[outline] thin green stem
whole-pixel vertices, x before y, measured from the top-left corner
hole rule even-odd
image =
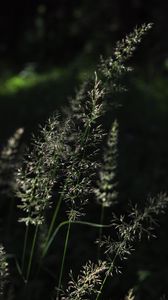
[[[15,256],[15,261],[16,267],[18,271],[19,275],[20,275],[24,282],[25,284],[25,278],[24,277],[21,269],[18,261],[16,257]]]
[[[59,224],[58,226],[53,233],[46,246],[44,249],[43,253],[42,258],[46,255],[52,243],[58,232],[64,225],[68,225],[70,221],[68,220],[66,221],[65,221]],[[82,221],[71,221],[71,224],[76,224],[88,226],[98,228],[109,228],[113,226],[112,224],[103,225],[101,224],[94,223]]]
[[[122,242],[118,249],[114,257],[112,262],[111,263],[107,272],[106,271],[106,275],[100,287],[99,294],[98,292],[96,299],[94,300],[99,300],[100,297],[102,293],[102,291],[107,280],[107,277],[108,279],[110,273],[111,273],[114,266],[115,261],[117,257],[122,246]]]
[[[26,279],[26,283],[28,282],[30,274],[32,262],[34,251],[37,237],[38,229],[38,225],[36,225],[35,231],[32,244],[30,255],[28,266],[27,270]]]
[[[25,257],[27,245],[28,238],[29,228],[29,223],[26,227],[24,241],[23,251],[22,256],[22,260],[21,267],[22,273],[24,271]]]
[[[106,225],[94,223],[90,222],[80,221],[75,221],[70,223],[75,224],[85,225],[98,228],[109,228],[113,226],[113,224],[104,224]]]
[[[56,207],[51,221],[47,235],[46,239],[45,244],[44,250],[42,254],[42,256],[43,258],[45,254],[44,253],[46,248],[48,248],[48,242],[50,238],[55,224],[58,214],[63,198],[64,194],[65,186],[65,184],[62,192],[59,198],[59,200]]]
[[[27,226],[26,224],[26,228],[24,240],[23,252],[22,257],[22,262],[21,266],[22,268],[22,272],[23,272],[25,260],[25,257],[27,245],[29,230],[30,223],[29,222]],[[35,190],[36,185],[37,181],[37,177],[36,177],[33,183],[33,187],[32,194],[30,200],[30,202],[33,201]],[[30,211],[29,209],[28,216],[29,218],[30,216]]]
[[[62,258],[61,268],[59,278],[57,292],[56,300],[59,300],[59,295],[61,286],[63,273],[64,269],[65,261],[67,250],[68,243],[69,239],[71,224],[70,220],[69,222],[67,231],[66,236],[64,247],[63,257]]]
[[[101,209],[100,224],[103,225],[104,221],[104,207],[102,204]],[[101,242],[102,241],[102,237],[103,227],[100,227],[99,230],[99,241]],[[100,244],[98,244],[98,261],[100,259],[101,251]]]
[[[69,221],[65,221],[61,223],[60,223],[55,230],[51,237],[48,241],[48,242],[45,246],[42,254],[42,258],[44,258],[48,251],[48,250],[50,247],[54,239],[61,227],[63,227],[65,225],[69,224]]]
[[[25,282],[25,279],[22,272],[21,267],[16,256],[17,255],[12,254],[8,254],[7,257],[9,259],[14,259],[15,264],[19,275],[20,275],[24,282]]]
[[[47,236],[47,242],[52,232],[56,219],[60,208],[63,196],[62,195],[64,194],[61,194],[61,198],[60,196],[58,203],[54,212],[54,215],[53,215],[51,223],[49,229]]]
[[[109,268],[108,272],[106,272],[106,275],[102,283],[98,294],[97,295],[96,300],[99,300],[100,297],[103,289],[108,277],[109,277],[109,275],[112,270],[114,263],[112,262]]]
[[[40,258],[39,264],[36,275],[36,277],[39,272],[41,268],[43,258],[44,258],[48,251],[48,250],[50,247],[54,239],[61,227],[63,227],[63,226],[68,224],[69,222],[70,221],[65,221],[61,223],[60,223],[55,230],[53,234],[49,240],[47,244],[45,244],[42,254],[42,256]]]

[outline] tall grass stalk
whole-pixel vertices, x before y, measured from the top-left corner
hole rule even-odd
[[[61,287],[62,279],[64,268],[65,261],[67,250],[68,243],[69,239],[71,224],[70,220],[68,226],[67,230],[66,237],[64,245],[63,257],[62,258],[61,267],[59,277],[58,284],[57,293],[56,300],[59,300],[60,289]]]
[[[100,224],[103,224],[105,215],[105,210],[106,208],[114,206],[117,202],[117,198],[118,194],[117,190],[116,190],[118,183],[116,179],[117,168],[118,166],[117,162],[118,154],[118,122],[115,120],[112,125],[111,129],[108,136],[107,143],[105,150],[104,149],[103,164],[99,172],[99,180],[97,184],[97,188],[94,191],[98,202],[101,206]],[[101,243],[102,237],[102,226],[99,230],[99,240]],[[98,259],[100,258],[100,254],[101,250],[99,244],[98,245]]]
[[[109,267],[107,272],[106,273],[106,274],[102,282],[101,286],[99,290],[99,293],[97,295],[95,300],[99,300],[102,294],[102,292],[107,280],[108,279],[110,274],[112,273],[115,262],[122,247],[122,245],[121,245],[118,250],[114,257],[114,258]]]
[[[46,253],[46,249],[48,248],[48,243],[51,237],[54,227],[54,226],[56,222],[57,217],[61,206],[62,200],[63,202],[64,192],[64,188],[63,191],[62,191],[57,204],[53,215],[51,221],[48,231],[47,236],[45,242],[44,250],[42,254],[42,256],[43,258]]]
[[[38,231],[39,225],[37,224],[35,228],[35,230],[33,238],[31,250],[29,259],[28,264],[26,276],[26,284],[27,284],[29,279],[32,263],[33,257],[36,243]]]
[[[21,267],[22,273],[24,272],[25,258],[27,246],[28,239],[29,229],[29,225],[30,224],[26,225],[25,236],[24,237],[23,250],[21,263]]]
[[[104,206],[101,206],[101,213],[100,220],[100,224],[103,225],[104,221],[105,214],[105,210]],[[99,229],[99,241],[103,241],[102,240],[103,227],[102,225]],[[101,249],[99,243],[98,245],[98,261],[100,259],[101,253]]]

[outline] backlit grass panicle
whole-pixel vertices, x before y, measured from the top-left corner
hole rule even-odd
[[[88,110],[89,114],[87,114],[86,123],[86,127],[89,127],[96,122],[97,118],[99,118],[103,113],[104,112],[103,107],[103,101],[105,93],[105,89],[102,87],[102,83],[98,78],[96,71],[95,73],[94,84],[92,89],[89,91],[88,92],[90,102],[89,100],[88,103]]]
[[[168,203],[168,198],[167,194],[162,193],[156,197],[148,199],[146,207],[142,210],[139,210],[136,205],[130,212],[129,210],[128,216],[120,215],[120,217],[113,216],[113,226],[116,238],[106,237],[98,241],[100,247],[103,247],[104,253],[107,257],[109,264],[105,277],[100,287],[100,293],[97,295],[96,300],[99,300],[103,289],[109,276],[121,273],[121,269],[119,265],[121,261],[128,259],[129,255],[134,251],[134,246],[137,239],[141,239],[143,233],[145,233],[149,239],[152,234],[153,230],[156,225],[156,216],[161,213],[165,213],[165,209]]]
[[[0,295],[3,295],[5,286],[7,282],[9,274],[8,271],[8,264],[5,250],[3,246],[1,244],[0,247]]]
[[[99,173],[99,180],[97,184],[98,186],[95,190],[96,197],[98,202],[104,207],[108,207],[116,203],[117,201],[117,181],[116,177],[117,169],[118,145],[118,122],[115,120],[112,125],[112,127],[109,134],[107,142],[107,146],[104,152],[104,154],[102,166]]]
[[[45,127],[41,130],[41,134],[39,138],[34,140],[33,147],[32,151],[27,156],[25,159],[24,164],[17,172],[17,195],[21,200],[21,204],[17,206],[22,209],[25,215],[25,217],[20,218],[20,222],[25,222],[27,226],[30,223],[34,225],[42,224],[44,220],[44,214],[45,210],[51,206],[51,201],[53,188],[56,181],[58,177],[58,170],[64,151],[64,138],[66,135],[66,131],[67,129],[65,125],[69,126],[66,122],[62,127],[59,122],[59,119],[56,115],[53,119],[49,119]]]
[[[21,140],[24,130],[23,128],[18,128],[15,132],[9,139],[0,154],[0,186],[1,194],[4,194],[9,196],[13,195],[13,190],[14,192],[16,182],[15,181],[14,175],[18,167],[20,158],[19,151],[20,140]]]
[[[79,275],[78,276],[76,281],[74,280],[72,272],[70,274],[70,278],[71,278],[65,293],[66,295],[61,297],[61,300],[78,300],[87,299],[93,294],[97,294],[98,292],[98,288],[101,284],[102,280],[101,277],[102,273],[104,273],[107,267],[105,261],[100,261],[96,264],[95,264],[90,261],[86,263],[86,264],[82,269]]]
[[[93,124],[97,118],[101,115],[102,115],[104,109],[103,106],[104,106],[103,102],[105,95],[105,91],[103,87],[103,83],[98,77],[97,73],[95,71],[94,76],[94,77],[89,80],[85,81],[77,92],[75,98],[71,99],[70,106],[68,111],[69,115],[73,116],[73,121],[74,119],[75,124],[82,126],[85,128],[87,128]]]
[[[123,75],[133,70],[128,66],[126,66],[126,62],[133,56],[133,54],[137,47],[140,43],[143,37],[152,27],[152,23],[148,23],[150,24],[144,24],[140,27],[136,27],[133,32],[132,32],[123,39],[121,41],[117,42],[116,47],[114,48],[112,56],[106,59],[105,60],[102,56],[101,58],[101,62],[99,66],[99,71],[100,73],[104,79],[102,79],[105,84],[106,89],[106,93],[109,93],[117,91],[118,92],[125,90],[125,87],[122,86],[119,81]]]
[[[90,132],[85,139],[82,140],[81,132],[76,135],[76,143],[72,147],[67,156],[68,158],[66,166],[63,171],[65,177],[64,192],[64,201],[66,201],[68,205],[69,215],[74,221],[75,211],[79,216],[88,200],[93,191],[93,182],[98,166],[96,159],[97,156],[96,146],[102,139],[102,135],[101,131],[95,139],[95,137],[91,140],[93,132]]]
[[[152,23],[147,23],[149,24],[144,24],[139,27],[136,27],[133,32],[132,32],[123,39],[120,41],[118,41],[114,50],[114,56],[115,60],[122,63],[123,62],[127,61],[133,54],[137,47],[137,45],[141,43],[142,39],[147,32],[151,29],[153,25]]]
[[[113,218],[113,224],[115,231],[117,235],[117,239],[115,240],[108,237],[104,238],[100,243],[104,247],[104,252],[107,256],[108,260],[112,262],[113,266],[110,272],[112,273],[119,270],[117,265],[114,264],[114,262],[118,257],[121,261],[127,259],[134,249],[134,244],[137,239],[141,239],[143,233],[147,235],[148,239],[153,233],[154,228],[156,225],[156,216],[161,213],[165,213],[165,209],[168,203],[168,198],[166,194],[160,194],[156,197],[148,199],[146,207],[141,211],[136,206],[129,212],[127,217],[122,214],[119,218],[114,215]]]
[[[22,128],[20,128],[16,130],[13,136],[10,137],[8,141],[6,146],[3,149],[1,153],[1,159],[5,160],[5,159],[9,158],[11,159],[14,155],[15,157],[16,152],[17,152],[20,140],[24,132],[24,129]]]
[[[103,134],[102,130],[102,126],[99,119],[104,113],[103,105],[104,95],[104,91],[101,86],[101,81],[99,81],[96,73],[95,72],[94,77],[89,86],[86,85],[82,87],[82,91],[79,98],[77,93],[75,101],[71,103],[71,108],[72,114],[71,118],[72,122],[72,131],[69,136],[67,136],[66,144],[67,154],[63,170],[64,178],[65,179],[63,184],[59,203],[61,203],[62,199],[68,203],[68,214],[69,224],[67,230],[64,247],[57,289],[57,299],[59,299],[60,291],[64,269],[66,255],[71,225],[71,222],[84,215],[83,208],[86,204],[91,193],[93,193],[93,181],[96,174],[98,165],[97,160],[97,154]],[[54,218],[51,224],[54,224],[57,212],[57,208],[54,214]],[[78,110],[81,117],[80,119],[78,116]],[[84,101],[82,106],[80,100]]]
[[[80,213],[79,213],[87,202],[88,197],[93,191],[93,182],[92,181],[96,173],[98,165],[97,158],[98,149],[103,136],[103,131],[99,119],[104,114],[103,103],[104,91],[101,87],[101,82],[98,80],[96,72],[93,83],[88,91],[82,89],[82,90],[76,97],[75,101],[71,103],[72,119],[73,121],[71,133],[66,142],[67,151],[66,160],[63,173],[65,174],[66,182],[64,186],[64,199],[69,203],[70,209],[68,210],[69,218],[74,220],[75,215],[79,217]],[[85,101],[82,105],[81,101]],[[83,98],[84,94],[86,98]]]

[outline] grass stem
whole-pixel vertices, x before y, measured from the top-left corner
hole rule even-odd
[[[23,251],[22,256],[21,269],[23,274],[24,269],[25,259],[25,257],[26,251],[28,238],[29,230],[29,223],[26,227],[24,241]]]
[[[102,291],[104,287],[109,276],[112,272],[116,258],[117,258],[121,248],[122,248],[122,242],[116,253],[109,267],[108,271],[107,271],[104,279],[100,287],[99,294],[98,292],[96,299],[94,300],[99,300],[100,297],[102,293]]]
[[[68,228],[67,230],[65,242],[64,246],[64,250],[62,260],[60,272],[59,277],[57,292],[56,300],[59,300],[59,295],[61,286],[63,273],[64,269],[65,261],[67,250],[68,243],[69,239],[70,231],[71,223],[69,220]]]
[[[59,224],[53,233],[47,244],[44,249],[43,252],[42,259],[46,255],[57,234],[61,227],[62,227],[69,224],[70,221],[68,220],[66,221],[65,221]],[[90,222],[82,221],[71,221],[71,224],[75,224],[88,226],[96,228],[109,228],[113,226],[112,224],[108,224],[104,225]]]
[[[100,224],[103,225],[104,221],[104,207],[102,204],[101,209]],[[99,241],[101,242],[102,241],[102,237],[103,227],[101,227],[103,226],[99,227]],[[101,254],[101,250],[100,243],[98,245],[98,261],[100,258]]]
[[[26,279],[26,283],[28,282],[30,274],[32,262],[34,251],[37,237],[38,229],[38,225],[36,225],[35,231],[32,244],[30,255],[28,266],[27,270]]]

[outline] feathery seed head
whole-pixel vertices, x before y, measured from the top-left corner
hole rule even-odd
[[[153,230],[153,225],[156,224],[155,220],[155,216],[159,214],[165,212],[165,208],[168,203],[168,198],[166,194],[159,194],[158,196],[153,198],[149,198],[147,202],[149,204],[141,211],[139,211],[136,205],[128,215],[129,219],[129,223],[126,217],[122,215],[119,218],[113,215],[113,224],[115,231],[117,234],[117,240],[111,239],[109,236],[104,238],[102,241],[97,242],[100,243],[100,247],[105,247],[105,254],[107,255],[107,259],[112,262],[118,257],[121,261],[127,259],[134,249],[133,246],[137,238],[141,239],[143,233],[147,234],[148,239],[150,237]],[[113,268],[110,273],[118,272],[118,267],[113,263]]]
[[[40,137],[34,141],[33,145],[33,149],[30,154],[26,158],[23,166],[18,170],[17,175],[17,195],[21,200],[21,204],[17,206],[22,209],[26,216],[20,219],[20,222],[25,222],[26,226],[30,223],[34,225],[42,224],[44,220],[44,211],[51,206],[52,190],[55,183],[57,179],[59,166],[61,161],[63,157],[64,149],[64,139],[66,135],[66,123],[62,127],[57,116],[56,116],[49,120],[45,127],[42,129]]]
[[[1,159],[4,159],[2,160],[9,158],[9,157],[12,158],[12,157],[17,151],[18,145],[21,138],[24,132],[24,129],[22,128],[18,128],[20,129],[17,129],[12,137],[10,137],[8,141],[6,146],[3,149],[1,153]]]
[[[87,299],[86,297],[90,296],[92,294],[96,294],[99,292],[98,289],[102,282],[101,278],[101,274],[107,269],[107,265],[105,261],[99,261],[98,264],[94,264],[90,260],[82,269],[79,275],[78,276],[76,281],[74,280],[72,272],[70,274],[71,279],[68,285],[68,287],[66,291],[65,296],[61,297],[61,300],[78,300]]]
[[[117,185],[116,176],[117,169],[118,143],[118,122],[115,120],[112,125],[112,127],[109,134],[107,142],[107,146],[104,152],[103,163],[101,169],[99,173],[99,180],[97,184],[98,186],[95,190],[95,194],[99,203],[104,207],[108,207],[116,203],[117,196],[118,194],[116,190]]]
[[[102,56],[100,60],[99,71],[100,75],[103,79],[102,80],[104,84],[106,95],[109,94],[111,95],[112,92],[121,92],[126,90],[124,86],[121,85],[119,81],[123,75],[133,70],[130,67],[125,65],[125,64],[132,56],[138,45],[141,41],[143,36],[152,28],[152,23],[148,23],[150,24],[144,24],[141,26],[137,28],[123,39],[121,41],[117,42],[116,47],[114,48],[112,57],[105,59]]]
[[[24,131],[23,128],[18,128],[15,132],[8,140],[6,145],[2,150],[0,154],[0,187],[1,193],[2,193],[9,196],[13,195],[13,192],[16,186],[15,177],[15,173],[18,167],[20,159],[20,154],[18,150],[19,150],[20,141]]]

